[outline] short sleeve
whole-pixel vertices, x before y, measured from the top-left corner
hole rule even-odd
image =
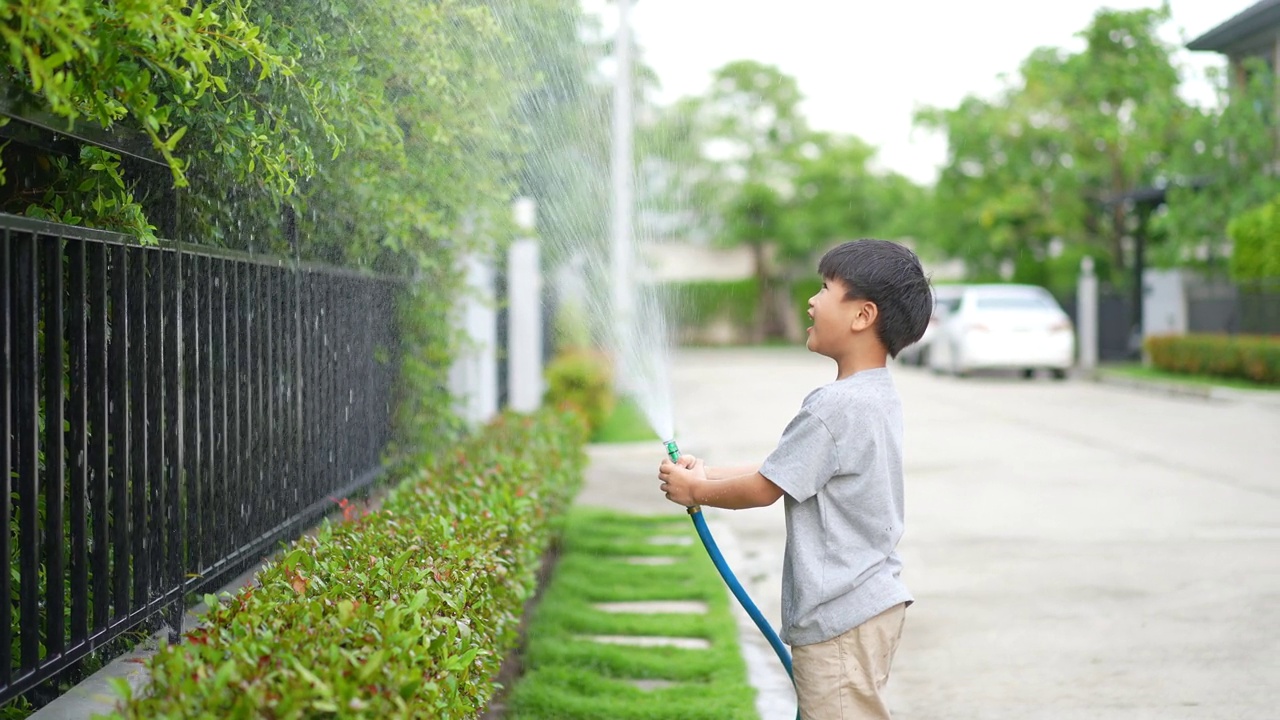
[[[795,501],[802,502],[815,495],[840,470],[836,445],[833,436],[824,422],[808,408],[804,408],[787,426],[776,448],[768,457],[760,469],[760,473],[776,485]]]

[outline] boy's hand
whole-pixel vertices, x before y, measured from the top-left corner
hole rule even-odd
[[[660,489],[669,501],[687,507],[691,507],[699,504],[694,498],[694,489],[697,484],[706,480],[706,469],[702,460],[690,455],[683,455],[676,463],[667,458],[660,466],[658,475],[661,482]]]

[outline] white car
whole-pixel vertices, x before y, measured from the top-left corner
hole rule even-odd
[[[930,365],[931,344],[947,317],[956,310],[965,285],[957,284],[933,285],[934,309],[929,322],[921,339],[899,352],[898,359],[905,364],[923,367]]]
[[[965,286],[954,311],[945,320],[930,345],[929,364],[933,370],[962,376],[976,370],[1019,370],[1026,377],[1032,377],[1036,370],[1047,369],[1057,378],[1064,378],[1074,363],[1075,353],[1074,329],[1068,315],[1046,289],[1035,285],[992,284]]]

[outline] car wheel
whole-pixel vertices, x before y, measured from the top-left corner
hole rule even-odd
[[[1067,370],[1062,368],[1054,368],[1052,371],[1052,377],[1056,380],[1065,380],[1067,377]]]
[[[967,377],[968,371],[960,365],[958,360],[959,354],[958,350],[953,346],[951,350],[950,367],[952,375],[958,378],[962,378]]]

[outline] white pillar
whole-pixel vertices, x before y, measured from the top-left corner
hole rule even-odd
[[[542,306],[541,297],[542,283],[540,271],[539,248],[536,240],[526,237],[515,241],[509,251],[508,268],[508,373],[509,405],[518,412],[533,412],[541,406],[543,393]],[[517,206],[517,223],[526,231],[533,230],[533,208],[531,200],[522,200]]]
[[[1094,260],[1086,255],[1082,260],[1077,292],[1077,324],[1079,368],[1087,373],[1096,369],[1098,358],[1098,281],[1094,271]]]
[[[464,332],[464,337],[450,372],[451,393],[455,400],[455,411],[470,424],[485,424],[497,414],[498,398],[496,305],[494,289],[494,270],[490,258],[477,254],[470,254],[462,260],[462,269],[467,279],[467,288],[457,319]]]
[[[615,81],[614,85],[611,160],[613,199],[611,275],[613,313],[615,378],[621,383],[628,375],[624,366],[631,340],[633,307],[632,262],[633,245],[632,236],[633,212],[633,146],[632,75],[630,12],[631,0],[617,0],[619,16],[615,44]]]

